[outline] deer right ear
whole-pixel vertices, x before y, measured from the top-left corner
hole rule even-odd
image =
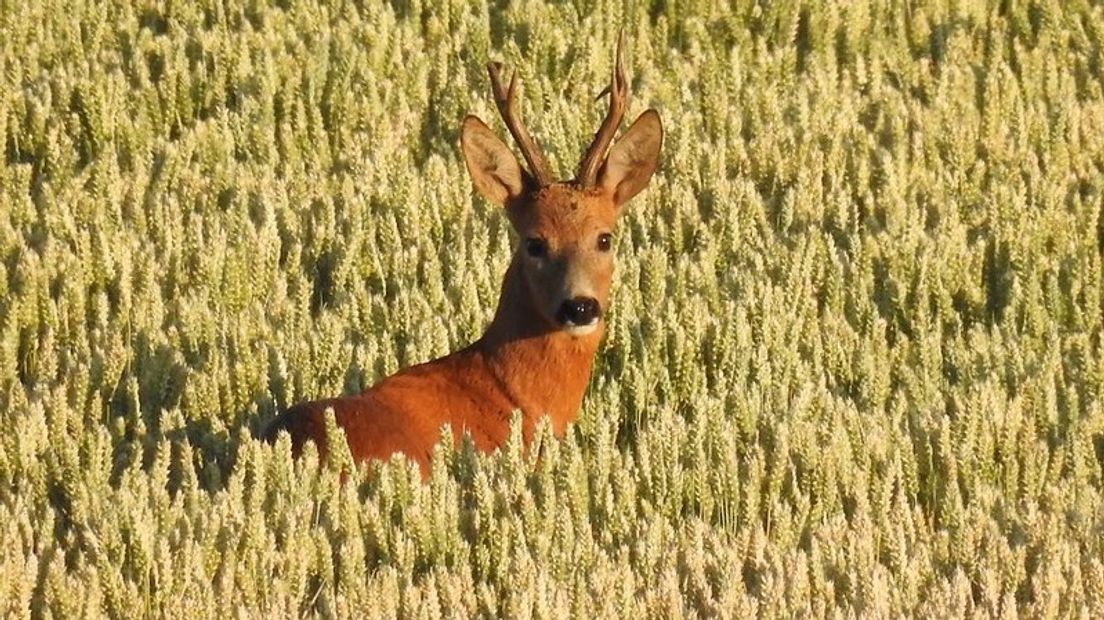
[[[662,124],[658,114],[654,109],[649,109],[640,115],[610,150],[604,165],[598,175],[598,184],[613,194],[615,205],[622,205],[646,187],[656,169],[662,142]]]
[[[461,147],[472,182],[478,192],[489,201],[503,206],[508,200],[521,194],[524,186],[522,171],[515,157],[508,147],[477,117],[470,115],[463,120],[461,132]]]

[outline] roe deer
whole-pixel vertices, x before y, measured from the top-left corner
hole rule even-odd
[[[445,357],[401,370],[360,394],[299,404],[278,415],[264,435],[271,441],[282,430],[290,433],[294,453],[298,454],[306,440],[314,440],[325,453],[324,410],[332,407],[337,425],[343,429],[354,460],[384,459],[401,451],[428,475],[430,455],[442,424],[449,423],[456,440],[467,431],[476,448],[489,453],[505,442],[514,410],[521,410],[523,438],[528,443],[540,416],[549,415],[554,434],[561,438],[567,424],[575,419],[590,377],[595,352],[602,334],[613,270],[612,240],[616,220],[625,203],[648,184],[657,164],[662,138],[661,120],[655,110],[644,111],[611,149],[611,143],[627,106],[628,88],[619,39],[609,96],[609,110],[579,165],[577,176],[568,182],[555,182],[543,157],[519,117],[515,101],[516,72],[505,90],[499,78],[500,64],[488,64],[495,103],[529,167],[522,168],[509,149],[478,117],[468,115],[461,126],[461,147],[475,190],[489,201],[501,205],[520,239],[504,277],[498,309],[484,334],[476,342]]]

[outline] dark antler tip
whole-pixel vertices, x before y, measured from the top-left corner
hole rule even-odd
[[[508,86],[504,88],[499,75],[504,65],[497,62],[490,62],[487,66],[491,81],[494,101],[509,131],[521,149],[535,179],[542,186],[551,183],[552,179],[542,155],[520,119],[515,101],[515,90],[519,82],[517,69],[511,72]]]
[[[619,33],[613,69],[609,85],[603,89],[596,99],[609,95],[609,108],[601,125],[579,165],[577,181],[581,186],[587,187],[595,185],[597,171],[604,158],[621,121],[627,104],[629,85],[624,68],[624,33],[622,28]]]

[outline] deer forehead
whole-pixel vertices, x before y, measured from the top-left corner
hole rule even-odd
[[[596,188],[581,189],[567,184],[553,184],[538,191],[524,207],[518,222],[520,231],[555,239],[569,240],[585,236],[595,232],[612,231],[618,212],[609,194]]]

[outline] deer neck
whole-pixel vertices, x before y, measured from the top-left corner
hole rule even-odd
[[[517,254],[505,274],[500,300],[494,318],[483,336],[475,345],[486,357],[490,371],[506,396],[523,413],[523,426],[527,436],[541,415],[549,415],[555,435],[562,435],[565,426],[576,417],[591,374],[594,356],[604,328],[604,322],[586,336],[574,336],[551,324],[539,311],[533,302]]]

